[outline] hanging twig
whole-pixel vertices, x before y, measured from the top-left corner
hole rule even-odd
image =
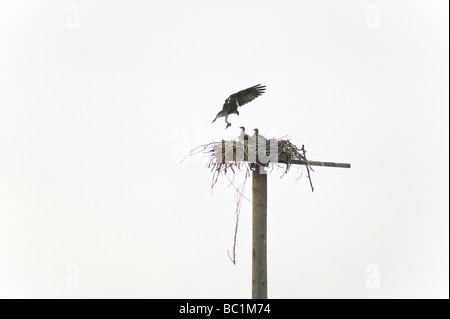
[[[242,203],[242,199],[244,198],[244,192],[247,179],[250,175],[250,171],[248,170],[247,170],[244,181],[239,190],[239,187],[236,191],[237,196],[236,209],[235,213],[236,215],[236,222],[235,227],[234,238],[232,254],[231,257],[228,249],[227,252],[228,256],[233,263],[234,264],[236,264],[236,248],[237,238],[239,219],[240,212]]]
[[[309,180],[312,192],[314,192],[314,188],[312,182],[310,174],[310,168],[313,172],[313,169],[309,167],[311,166],[308,164],[304,165],[306,166],[307,172],[307,177]],[[305,161],[307,162],[306,155],[306,151],[304,147],[304,145],[302,145],[303,156]]]

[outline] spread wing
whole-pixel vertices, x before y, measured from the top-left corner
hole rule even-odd
[[[238,106],[241,106],[250,102],[265,92],[266,87],[260,84],[259,84],[241,91],[231,95],[226,101],[226,104],[230,103],[237,102]]]

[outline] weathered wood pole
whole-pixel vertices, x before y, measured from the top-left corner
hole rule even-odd
[[[252,174],[252,210],[253,226],[252,259],[252,299],[267,299],[267,176],[266,172],[260,173],[264,168],[257,166]]]

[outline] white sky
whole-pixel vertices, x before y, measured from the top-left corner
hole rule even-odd
[[[29,1],[2,1],[0,5],[0,297],[115,298],[251,298],[251,203],[244,201],[240,218],[236,267],[228,260],[227,251],[233,246],[235,193],[224,176],[211,192],[211,174],[201,156],[179,161],[194,147],[210,141],[237,137],[239,126],[256,127],[267,137],[287,135],[296,145],[305,145],[310,159],[352,163],[352,169],[317,168],[312,176],[315,190],[312,194],[305,176],[296,184],[297,169],[281,179],[281,170],[271,171],[268,181],[268,289],[270,298],[449,298],[449,90],[448,1],[164,1]],[[259,83],[267,86],[266,93],[229,118],[233,125],[225,131],[223,119],[210,123],[229,94]],[[373,276],[370,266],[379,270],[379,288],[368,288],[366,281]],[[236,184],[243,181],[243,172],[236,175]],[[245,195],[251,198],[250,180]]]

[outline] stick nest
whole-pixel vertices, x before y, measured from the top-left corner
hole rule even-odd
[[[307,166],[306,167],[312,190],[313,190],[309,171],[313,171],[306,158],[306,151],[303,144],[300,149],[288,139],[276,139],[278,138],[267,139],[260,136],[259,138],[251,137],[242,141],[240,140],[223,140],[219,142],[212,142],[200,146],[190,152],[187,156],[202,153],[209,157],[207,165],[213,173],[213,182],[212,187],[217,182],[219,175],[226,174],[231,170],[234,175],[236,169],[241,170],[252,171],[258,168],[267,169],[273,169],[274,166],[282,167],[284,172],[281,177],[288,173],[293,163]],[[284,164],[283,167],[279,164]]]

